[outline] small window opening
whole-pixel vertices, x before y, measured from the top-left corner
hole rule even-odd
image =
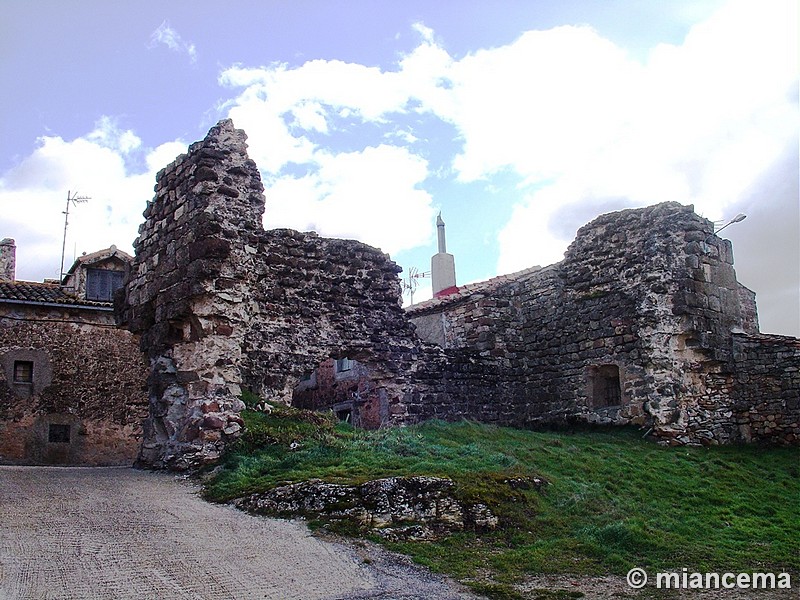
[[[14,361],[14,368],[13,379],[14,383],[20,383],[29,384],[33,383],[33,361]]]
[[[346,358],[336,359],[336,372],[338,373],[352,370],[353,361],[345,357]]]
[[[170,320],[167,325],[168,327],[166,335],[166,342],[172,344],[179,343],[184,341],[184,330],[182,322],[175,320]]]
[[[70,443],[70,426],[67,424],[50,424],[49,426],[48,439],[49,443]]]
[[[622,402],[621,385],[619,367],[615,365],[603,365],[592,368],[591,379],[592,405],[596,408],[619,406]]]

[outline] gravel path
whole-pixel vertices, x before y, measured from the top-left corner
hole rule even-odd
[[[250,516],[231,507],[211,504],[199,499],[196,485],[171,475],[115,468],[0,467],[0,599],[138,599],[202,600],[295,599],[464,599],[476,597],[447,581],[416,568],[407,561],[370,544],[362,547],[312,537],[304,524]]]

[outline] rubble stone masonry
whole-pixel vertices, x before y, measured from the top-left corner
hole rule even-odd
[[[271,402],[291,403],[292,392],[303,376],[327,359],[348,357],[371,365],[370,378],[362,401],[386,423],[400,423],[407,418],[406,404],[412,392],[408,379],[418,340],[400,305],[399,267],[380,251],[359,242],[320,238],[315,234],[284,230],[264,231],[261,222],[265,204],[259,172],[246,153],[246,135],[227,119],[211,129],[207,137],[158,174],[154,199],[145,212],[131,277],[118,307],[121,323],[139,335],[150,366],[150,417],[146,423],[140,463],[148,466],[181,469],[216,460],[225,444],[240,433],[243,386]]]
[[[108,313],[104,323],[95,313],[87,317],[82,309],[43,307],[35,310],[29,307],[19,311],[6,308],[0,312],[0,462],[7,464],[49,464],[94,466],[131,465],[136,457],[141,440],[141,424],[147,413],[147,397],[143,388],[147,373],[140,360],[138,347],[133,335],[115,327],[112,313]],[[32,371],[31,382],[21,382],[15,378],[15,366],[21,361],[28,363]]]
[[[464,289],[460,294],[410,307],[409,316],[425,339],[443,345],[446,356],[426,365],[428,392],[420,401],[423,416],[449,419],[464,417],[518,426],[576,422],[640,425],[671,444],[713,444],[755,440],[796,444],[800,438],[800,356],[797,339],[758,335],[754,295],[736,281],[730,242],[714,235],[712,223],[696,215],[690,207],[669,203],[603,215],[581,229],[560,263],[543,269],[532,269]]]
[[[379,250],[356,241],[331,239],[284,229],[264,231],[261,223],[266,201],[257,166],[247,157],[245,134],[227,119],[158,174],[154,199],[147,207],[125,293],[117,298],[117,319],[140,337],[149,370],[149,412],[138,462],[156,468],[186,469],[217,459],[225,445],[241,432],[242,389],[246,388],[271,402],[289,403],[300,381],[324,362],[345,357],[358,362],[360,377],[355,400],[366,424],[398,425],[430,418],[471,419],[524,427],[573,422],[640,425],[670,444],[752,441],[795,443],[800,439],[800,358],[797,339],[758,335],[754,295],[736,282],[731,244],[713,234],[713,224],[675,202],[604,215],[582,228],[561,263],[499,278],[402,310],[398,266]]]

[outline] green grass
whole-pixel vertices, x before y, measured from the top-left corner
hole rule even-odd
[[[453,478],[462,498],[485,501],[501,519],[501,527],[489,534],[458,533],[438,542],[386,544],[431,568],[484,588],[495,598],[513,597],[512,584],[533,573],[566,573],[579,575],[624,574],[635,565],[650,571],[687,568],[701,572],[800,571],[800,450],[743,446],[703,448],[665,448],[640,438],[640,432],[616,429],[563,433],[525,431],[463,422],[452,424],[433,422],[413,427],[367,432],[332,422],[313,413],[279,408],[271,416],[245,411],[246,433],[227,455],[223,468],[206,486],[206,497],[221,502],[283,483],[315,478],[348,484],[395,475],[433,475]],[[542,490],[515,490],[502,482],[507,478],[541,476],[550,483]]]

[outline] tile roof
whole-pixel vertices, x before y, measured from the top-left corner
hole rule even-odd
[[[114,305],[109,302],[99,302],[80,299],[57,284],[17,281],[0,281],[0,302],[25,304],[26,303],[41,303],[96,307],[110,307]]]
[[[473,283],[458,287],[456,291],[445,296],[434,298],[406,307],[406,313],[411,314],[432,310],[465,300],[474,295],[487,292],[493,290],[506,283],[523,280],[532,275],[549,270],[553,265],[545,267],[536,266],[512,273],[495,277],[484,281]]]

